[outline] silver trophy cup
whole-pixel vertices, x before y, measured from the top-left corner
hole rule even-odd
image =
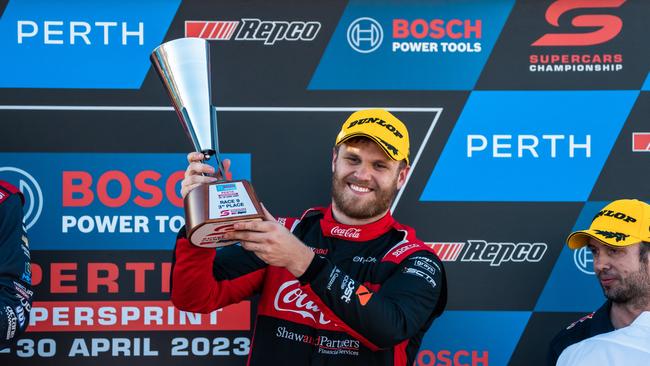
[[[219,153],[218,142],[218,128],[215,108],[211,104],[211,84],[209,50],[209,45],[206,40],[198,38],[181,38],[161,44],[151,53],[151,61],[169,95],[181,123],[196,151],[203,153],[207,161],[214,155],[217,170],[222,178],[226,176]],[[226,232],[233,230],[233,224],[238,221],[262,220],[264,216],[260,204],[250,183],[244,179],[235,181],[220,181],[209,184],[203,184],[189,192],[184,201],[187,236],[192,244],[202,247],[218,247],[228,245],[235,242],[222,240]]]

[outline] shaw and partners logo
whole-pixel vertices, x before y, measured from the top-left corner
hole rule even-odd
[[[492,267],[496,267],[508,262],[540,262],[547,250],[548,246],[544,243],[492,243],[482,240],[469,240],[466,242],[431,242],[425,244],[431,247],[442,261],[483,262],[488,263]]]
[[[583,9],[597,9],[602,10],[619,8],[626,0],[585,0],[581,1],[567,0],[559,0],[552,3],[547,9],[545,18],[549,25],[557,28],[561,26],[560,17],[570,19],[570,23],[576,30],[571,32],[549,32],[534,41],[530,46],[539,47],[575,47],[577,52],[556,52],[533,53],[529,57],[529,72],[616,72],[623,70],[623,55],[619,53],[585,53],[583,47],[600,45],[609,42],[619,35],[623,27],[623,20],[618,16],[611,14],[584,14],[572,15]],[[568,18],[569,13],[574,17]]]
[[[218,40],[225,41],[229,40],[248,41],[260,41],[267,45],[272,45],[280,41],[313,41],[318,34],[321,28],[321,23],[316,21],[265,21],[253,18],[243,18],[239,21],[218,21],[191,20],[185,22],[185,37],[196,37],[211,40]]]
[[[27,230],[29,230],[38,220],[42,212],[43,206],[43,192],[38,182],[31,174],[24,170],[14,167],[4,166],[6,167],[0,167],[0,178],[14,185],[22,192],[25,199],[25,203],[23,207],[24,215],[24,223]]]
[[[482,36],[482,19],[391,19],[391,52],[396,53],[462,53],[481,52],[482,48],[480,40]],[[347,41],[351,48],[360,53],[367,53],[374,52],[382,45],[384,38],[384,32],[382,26],[377,20],[367,17],[360,17],[351,22],[347,29]]]

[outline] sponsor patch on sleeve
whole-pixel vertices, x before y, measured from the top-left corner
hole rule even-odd
[[[13,281],[14,287],[17,293],[16,295],[21,298],[24,299],[30,299],[33,295],[33,291],[29,290],[24,286],[21,284],[17,282]]]
[[[355,281],[351,278],[349,276],[345,275],[342,282],[340,287],[343,292],[342,296],[339,298],[344,301],[346,302],[344,303],[350,303],[352,295],[356,286],[356,285]]]
[[[364,306],[366,305],[373,295],[373,293],[367,288],[363,285],[360,285],[355,293],[357,296],[361,305]]]
[[[340,271],[336,266],[330,273],[328,282],[327,287],[326,287],[328,291],[332,291],[332,287],[336,279],[338,278]]]
[[[576,325],[585,321],[585,320],[592,319],[595,313],[591,313],[583,317],[569,325],[566,329],[567,330],[569,330],[576,326]]]
[[[17,318],[14,311],[10,306],[6,306],[5,309],[5,313],[7,320],[7,327],[6,340],[9,340],[13,338],[15,334],[17,327]]]
[[[405,258],[411,254],[418,251],[428,249],[422,245],[418,243],[409,242],[405,242],[397,245],[389,250],[382,260],[382,262],[389,261],[387,262],[399,263]]]
[[[415,267],[419,268],[419,269],[423,270],[431,275],[435,275],[436,271],[440,271],[440,268],[436,262],[429,258],[419,256],[415,257],[409,258],[410,263]]]
[[[409,267],[405,267],[403,270],[403,274],[404,273],[418,277],[422,278],[426,281],[434,288],[438,285],[437,284],[432,275],[430,275],[421,270],[414,268]]]

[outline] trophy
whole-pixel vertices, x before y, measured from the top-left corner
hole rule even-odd
[[[216,163],[216,170],[225,180],[225,172],[219,155],[216,110],[211,104],[211,85],[209,51],[209,45],[206,40],[198,38],[181,38],[161,44],[151,53],[151,61],[169,95],[183,127],[190,139],[196,151],[201,152],[205,158],[204,162],[214,156]],[[232,231],[235,222],[262,220],[264,216],[261,206],[250,183],[245,180],[226,181],[222,180],[209,184],[203,184],[189,192],[184,199],[187,236],[191,243],[197,246],[211,248],[229,245],[237,241],[223,240],[224,233]]]

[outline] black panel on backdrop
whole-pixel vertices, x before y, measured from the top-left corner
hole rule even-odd
[[[509,364],[512,366],[545,365],[548,349],[548,345],[555,335],[565,328],[585,315],[585,313],[545,313],[533,313],[511,358]]]
[[[650,63],[650,49],[646,48],[643,35],[650,31],[645,3],[641,1],[628,1],[617,8],[605,7],[599,8],[596,0],[590,8],[567,7],[566,11],[559,13],[553,11],[548,15],[553,19],[557,18],[557,27],[546,21],[547,11],[554,1],[523,0],[516,3],[484,68],[476,87],[480,90],[509,90],[522,89],[539,90],[582,89],[639,89],[645,79]],[[613,19],[599,19],[596,24],[604,23],[602,27],[575,27],[570,24],[577,15],[610,15]],[[623,26],[617,33],[616,17],[621,20]],[[562,36],[539,41],[544,35],[558,35]],[[535,46],[536,41],[545,44]],[[613,38],[606,36],[613,33]],[[585,42],[593,44],[580,45]]]
[[[626,197],[650,201],[650,192],[647,178],[644,178],[650,164],[650,151],[634,151],[634,139],[637,139],[636,146],[647,149],[650,142],[650,124],[647,119],[650,114],[650,92],[642,90],[632,110],[615,143],[590,196],[590,200],[597,201],[607,201]]]

